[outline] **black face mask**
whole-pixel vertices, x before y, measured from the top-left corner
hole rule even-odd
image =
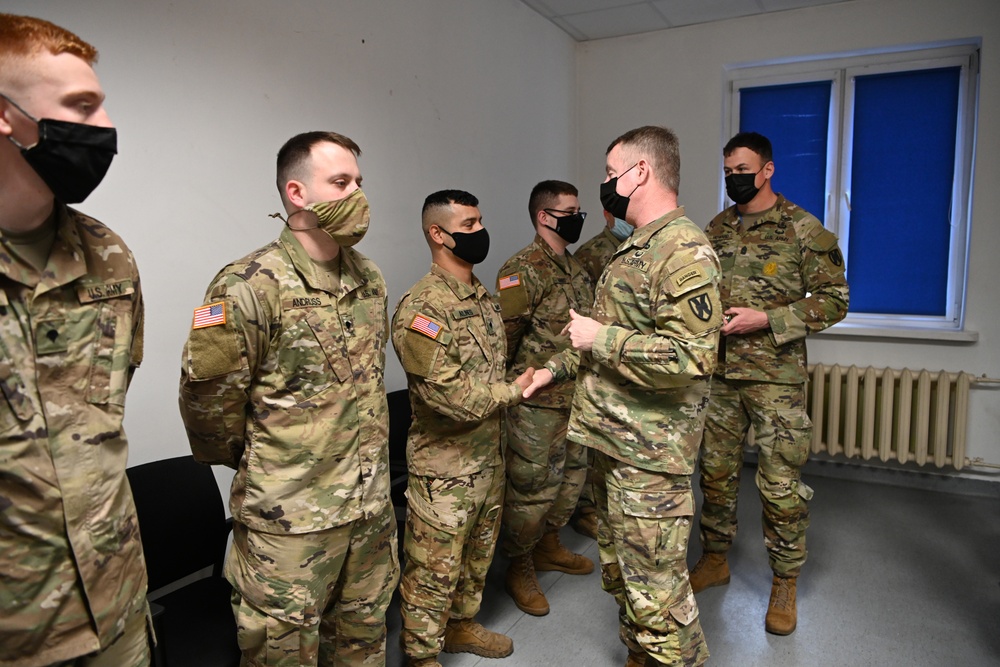
[[[752,201],[759,191],[759,188],[755,186],[755,180],[760,171],[753,173],[733,173],[725,177],[726,191],[731,200],[738,205],[743,205]]]
[[[117,151],[117,135],[115,129],[50,119],[36,119],[3,94],[5,99],[38,126],[38,142],[29,148],[17,142],[12,136],[8,137],[21,151],[22,156],[47,185],[57,200],[63,203],[72,204],[84,201],[104,178]]]
[[[556,220],[556,226],[554,230],[558,235],[569,243],[576,243],[580,238],[585,219],[587,214],[583,212],[562,216],[554,216],[545,211],[548,215]]]
[[[452,233],[440,228],[442,232],[452,237],[455,243],[454,247],[450,249],[453,254],[460,259],[474,265],[483,262],[488,254],[490,242],[489,233],[485,228],[469,233],[458,232]]]
[[[600,200],[605,210],[612,214],[615,218],[619,218],[625,220],[626,211],[630,202],[630,196],[634,193],[638,186],[638,184],[628,196],[619,195],[616,189],[619,176],[610,179],[606,182],[602,183],[600,187]],[[620,174],[623,175],[636,166],[634,165]]]

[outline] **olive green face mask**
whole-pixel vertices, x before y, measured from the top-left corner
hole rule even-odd
[[[370,219],[370,214],[367,199],[360,187],[344,199],[311,204],[292,214],[293,215],[306,211],[312,212],[317,218],[317,228],[327,233],[342,247],[350,247],[360,242],[368,230]]]

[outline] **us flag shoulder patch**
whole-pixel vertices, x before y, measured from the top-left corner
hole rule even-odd
[[[417,312],[409,326],[409,328],[430,338],[436,340],[442,329],[442,325]]]
[[[502,290],[514,287],[520,286],[521,282],[519,272],[499,278],[499,289]]]
[[[226,320],[226,315],[225,302],[219,301],[195,309],[194,314],[192,328],[197,329],[225,324]]]

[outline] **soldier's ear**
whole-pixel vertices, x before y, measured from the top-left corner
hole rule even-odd
[[[298,208],[303,208],[306,204],[306,200],[307,194],[306,187],[302,182],[295,180],[289,180],[285,186],[285,194],[289,202]]]
[[[766,180],[772,178],[775,172],[775,166],[773,161],[769,161],[763,168],[763,174]]]

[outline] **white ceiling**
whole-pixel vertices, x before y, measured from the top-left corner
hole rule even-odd
[[[582,41],[648,32],[681,26],[845,1],[841,0],[521,0],[578,41]]]

